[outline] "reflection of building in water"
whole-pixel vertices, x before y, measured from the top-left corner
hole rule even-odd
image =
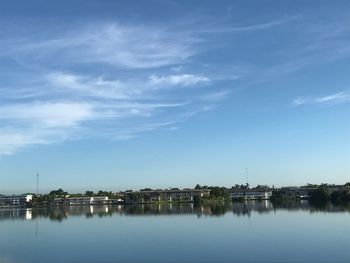
[[[13,220],[18,219],[27,220],[31,220],[32,218],[32,211],[31,209],[13,208],[7,208],[3,209],[0,209],[0,221],[5,220]]]
[[[57,205],[63,205],[61,204],[70,205],[93,205],[110,204],[111,200],[106,196],[101,196],[89,197],[84,196],[80,197],[76,197],[60,198],[55,198],[54,200],[54,204]]]
[[[191,203],[165,203],[161,204],[141,204],[125,205],[124,208],[123,214],[128,215],[136,216],[155,215],[170,215],[189,214],[193,214],[197,213],[197,208],[194,208],[194,205]]]
[[[252,201],[240,202],[233,202],[232,205],[232,212],[237,215],[249,215],[252,211],[260,213],[267,213],[273,210],[274,208],[271,202],[267,200],[258,201],[254,200],[250,200]]]
[[[85,206],[74,205],[76,206],[56,207],[54,207],[53,210],[54,211],[58,214],[60,214],[64,213],[66,217],[70,216],[89,215],[100,214],[98,215],[104,214],[108,214],[117,211],[119,206],[98,205],[93,205]]]
[[[192,202],[195,196],[202,197],[207,197],[211,194],[209,189],[192,189],[176,190],[172,190],[156,190],[138,191],[132,192],[134,191],[126,192],[124,193],[125,203],[149,203],[162,201],[166,201],[171,202],[171,201],[184,202]]]
[[[81,206],[60,206],[41,208],[24,209],[18,208],[12,208],[0,209],[0,221],[11,220],[37,220],[43,218],[47,218],[53,221],[61,222],[69,217],[80,216],[91,218],[96,216],[101,217],[115,215],[135,216],[174,215],[185,215],[210,216],[222,216],[231,211],[235,216],[250,215],[253,211],[260,214],[267,213],[272,211],[285,210],[291,211],[296,210],[302,210],[306,212],[341,212],[350,211],[350,206],[336,206],[329,203],[321,207],[316,207],[312,205],[307,201],[273,204],[267,200],[262,200],[258,201],[252,200],[240,202],[222,202],[203,205],[197,205],[193,203],[172,203],[150,204],[110,205],[89,206],[85,205]]]
[[[234,190],[231,194],[231,198],[234,199],[253,200],[260,200],[258,199],[264,200],[268,200],[272,195],[272,191],[259,190],[251,189],[247,189],[243,190]]]
[[[90,214],[99,214],[103,213],[108,214],[109,212],[109,206],[105,205],[101,206],[97,206],[91,205],[89,206],[90,212]]]
[[[32,218],[32,210],[31,209],[27,209],[26,212],[25,220],[26,219],[27,220],[31,220]]]
[[[32,200],[33,195],[27,194],[23,194],[25,195],[20,195],[2,196],[0,194],[0,207],[3,206],[25,206],[29,204]]]

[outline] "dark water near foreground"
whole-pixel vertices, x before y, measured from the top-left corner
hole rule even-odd
[[[232,262],[350,262],[350,208],[327,204],[317,207],[311,206],[306,202],[286,204],[277,207],[268,202],[233,203],[207,206],[195,206],[191,204],[171,205],[107,206],[58,208],[52,209],[0,209],[0,263],[51,263],[62,262],[66,263],[143,262],[161,263]]]

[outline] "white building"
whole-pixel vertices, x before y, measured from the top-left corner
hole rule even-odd
[[[101,196],[89,197],[83,196],[81,197],[76,197],[60,198],[56,198],[54,199],[54,203],[57,205],[63,204],[72,205],[87,205],[104,204],[108,204],[109,202],[109,198],[106,196]]]
[[[251,190],[247,189],[249,190],[243,190],[235,191],[231,193],[231,198],[234,199],[254,200],[260,200],[258,199],[264,200],[268,200],[272,195],[272,191],[267,191]]]
[[[25,195],[18,195],[4,196],[0,196],[0,206],[23,206],[29,204],[32,200],[33,195],[27,194],[23,194]]]

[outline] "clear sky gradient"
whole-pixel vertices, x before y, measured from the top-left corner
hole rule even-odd
[[[0,193],[36,191],[36,172],[40,174],[41,192],[61,187],[69,191],[137,189],[143,187],[161,188],[174,187],[192,187],[196,184],[229,186],[246,182],[245,167],[249,167],[249,181],[250,185],[265,184],[279,186],[312,183],[346,183],[350,178],[350,1],[202,1],[93,1],[89,0],[61,1],[11,1],[1,0],[0,8]]]

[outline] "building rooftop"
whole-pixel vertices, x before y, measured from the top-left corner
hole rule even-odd
[[[172,189],[170,190],[154,190],[136,191],[132,191],[124,192],[124,194],[139,193],[170,193],[187,192],[209,192],[212,190],[208,189],[187,189],[179,190],[181,189],[175,190],[176,189]]]

